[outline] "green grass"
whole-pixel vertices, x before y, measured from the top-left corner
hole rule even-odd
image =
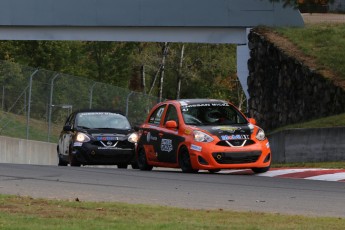
[[[334,71],[339,77],[345,80],[345,24],[330,24],[325,23],[321,24],[314,24],[306,25],[302,28],[280,28],[276,30],[286,37],[296,45],[307,55],[314,58],[319,67],[319,70],[325,69],[329,69]]]
[[[301,123],[298,123],[280,127],[281,128],[276,129],[269,133],[270,134],[276,133],[276,132],[288,129],[303,128],[318,128],[337,127],[345,127],[345,113],[341,114],[317,119]]]
[[[293,215],[274,214],[254,212],[238,212],[221,210],[196,210],[144,205],[132,205],[120,203],[104,202],[87,202],[65,201],[38,199],[33,199],[29,197],[24,197],[0,195],[0,229],[4,230],[11,229],[19,229],[23,230],[28,229],[100,229],[162,229],[182,230],[193,229],[291,229],[299,229],[303,230],[310,229],[330,229],[334,230],[345,228],[345,218],[317,217],[312,217]]]
[[[22,139],[26,139],[27,126],[27,122],[26,117],[22,115],[18,115],[10,113],[7,113],[0,111],[0,135],[5,136],[13,137]],[[33,119],[30,119],[29,139],[33,140],[42,141],[48,141],[48,126],[47,122],[42,121]],[[50,142],[57,142],[59,133],[62,128],[62,124],[60,128],[60,126],[53,124],[51,128],[51,133]]]

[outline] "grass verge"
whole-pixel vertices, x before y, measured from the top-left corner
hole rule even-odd
[[[311,217],[292,215],[271,214],[254,212],[238,212],[219,210],[197,210],[181,209],[168,207],[141,205],[132,205],[119,203],[62,201],[38,199],[27,197],[0,195],[0,226],[1,230],[14,229],[85,229],[172,229],[176,230],[181,229],[279,229],[342,229],[345,225],[345,219],[341,218],[321,217]]]

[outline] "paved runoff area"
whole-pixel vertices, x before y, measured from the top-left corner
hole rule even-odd
[[[269,177],[287,178],[298,179],[318,180],[327,181],[332,181],[345,182],[345,169],[333,169],[311,168],[290,168],[286,169],[278,168],[274,168],[269,171],[265,173],[259,174],[255,174],[250,170],[247,169],[243,170],[223,170],[219,173],[234,175],[251,175]]]

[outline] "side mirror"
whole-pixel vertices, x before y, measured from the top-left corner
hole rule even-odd
[[[176,121],[172,120],[170,120],[165,123],[165,127],[169,129],[177,129],[178,126]]]
[[[256,120],[253,118],[248,118],[249,123],[254,124],[252,125],[256,125]]]
[[[70,125],[66,125],[63,127],[63,131],[72,131],[72,127]]]

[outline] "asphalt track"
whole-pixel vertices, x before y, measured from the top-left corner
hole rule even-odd
[[[185,174],[177,170],[159,168],[148,172],[130,169],[119,169],[111,167],[67,167],[5,164],[0,164],[0,194],[12,194],[37,198],[61,199],[85,201],[110,201],[159,205],[198,209],[217,209],[241,211],[254,211],[287,214],[298,214],[316,216],[329,216],[345,218],[345,183],[340,180],[334,181],[314,180],[309,177],[316,178],[322,174],[319,169],[306,172],[301,169],[290,169],[287,173],[274,169],[257,177],[247,170],[224,171],[214,174],[203,172],[196,174]],[[327,170],[326,174],[332,174],[343,173],[339,171],[331,172]],[[296,178],[299,173],[305,174]],[[294,179],[283,177],[295,177]]]

